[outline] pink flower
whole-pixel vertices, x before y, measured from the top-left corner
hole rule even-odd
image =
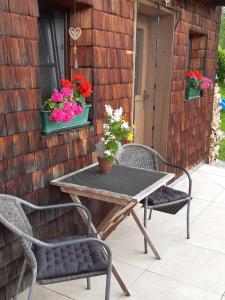
[[[76,102],[74,102],[72,103],[72,107],[74,111],[75,116],[76,115],[79,115],[83,113],[83,107],[79,105],[78,106]]]
[[[51,98],[53,102],[59,103],[63,101],[64,97],[63,96],[60,92],[55,92],[52,96]]]
[[[213,88],[213,84],[212,80],[206,77],[203,77],[203,81],[200,85],[200,89],[204,90],[207,89],[211,89]]]
[[[66,87],[65,87],[60,90],[62,91],[60,91],[64,98],[70,99],[71,98],[73,94],[72,90]]]
[[[83,107],[78,105],[77,105],[75,109],[76,110],[74,110],[76,115],[79,115],[83,113]]]
[[[66,111],[68,111],[72,110],[72,103],[68,101],[64,103],[64,107],[62,108]]]
[[[77,105],[77,103],[75,102],[71,102],[67,101],[63,104],[63,108],[59,109],[54,109],[50,115],[49,120],[53,122],[59,123],[60,122],[67,123],[71,121],[74,117],[76,115],[82,114],[83,113],[83,109],[82,106]]]
[[[64,117],[65,112],[61,109],[54,109],[50,115],[49,120],[50,118],[50,121],[59,123],[60,121],[61,123]]]

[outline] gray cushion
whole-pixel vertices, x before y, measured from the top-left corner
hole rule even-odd
[[[37,246],[36,245],[34,250],[37,261],[38,267],[37,280],[41,280],[54,278],[75,275],[106,270],[106,262],[101,252],[98,244],[91,242],[87,242],[89,243],[84,243],[73,245],[54,248],[49,248]],[[63,241],[67,240],[71,240],[76,238],[80,238],[80,236],[73,237],[66,237]],[[63,240],[58,239],[54,239],[47,242],[58,242]]]
[[[186,193],[169,187],[163,186],[162,186],[154,192],[148,197],[148,205],[151,206],[168,203],[179,200],[188,198],[190,196]]]

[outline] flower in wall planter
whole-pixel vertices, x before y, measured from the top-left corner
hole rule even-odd
[[[104,136],[101,141],[96,144],[96,152],[98,157],[100,172],[103,173],[107,173],[111,172],[112,166],[116,153],[121,145],[121,141],[133,141],[133,131],[132,129],[122,116],[123,112],[122,108],[120,108],[115,110],[114,111],[110,105],[106,105],[107,121],[103,126],[104,132]]]
[[[199,71],[195,70],[192,70],[187,72],[187,79],[186,84],[185,99],[188,100],[194,99],[196,98],[200,98],[201,94],[201,91],[208,89],[212,89],[213,88],[213,84],[212,80],[202,75]]]
[[[92,87],[89,81],[86,81],[84,77],[77,73],[74,77],[74,83],[72,83],[67,79],[61,79],[61,86],[62,86],[60,90],[55,90],[50,99],[47,99],[44,103],[42,111],[41,109],[42,125],[42,131],[44,134],[48,134],[72,128],[78,127],[89,124],[88,119],[90,105],[86,104],[86,98],[90,97],[92,91]]]

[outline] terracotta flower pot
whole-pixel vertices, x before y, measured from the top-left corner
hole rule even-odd
[[[98,157],[99,167],[100,174],[101,173],[103,174],[110,173],[112,169],[112,162],[104,158],[100,157]]]

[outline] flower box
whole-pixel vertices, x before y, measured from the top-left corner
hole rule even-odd
[[[201,92],[200,88],[195,88],[187,87],[185,93],[185,99],[188,100],[199,98],[201,97]]]
[[[49,112],[42,110],[41,109],[42,129],[42,133],[45,135],[51,134],[57,132],[68,130],[74,128],[81,127],[89,124],[90,123],[88,120],[89,110],[91,106],[92,105],[86,105],[84,108],[83,113],[79,115],[75,115],[73,119],[70,122],[66,123],[61,122],[59,123],[50,121],[49,118]]]

